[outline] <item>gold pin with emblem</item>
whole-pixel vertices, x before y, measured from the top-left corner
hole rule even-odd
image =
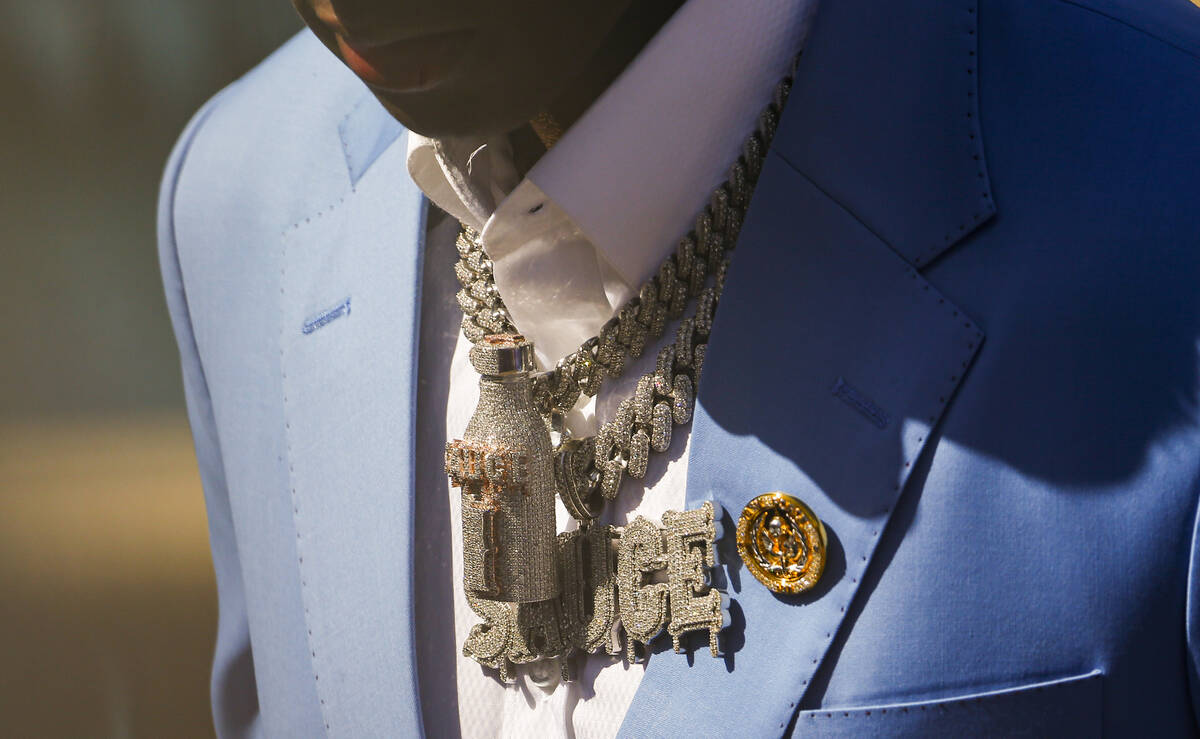
[[[823,573],[826,561],[827,539],[824,525],[809,507],[799,500],[782,492],[771,492],[754,498],[743,509],[737,525],[736,540],[739,555],[752,575],[770,590],[777,593],[794,594],[806,591],[815,586]]]

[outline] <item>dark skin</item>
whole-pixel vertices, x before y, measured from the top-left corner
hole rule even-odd
[[[614,80],[684,0],[606,0],[573,4],[559,0],[441,0],[432,3],[413,0],[292,0],[304,21],[327,47],[366,83],[387,110],[410,130],[429,136],[510,134],[523,170],[533,163],[546,145],[552,144],[557,130],[566,130]]]

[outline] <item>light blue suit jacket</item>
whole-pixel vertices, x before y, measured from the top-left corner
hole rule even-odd
[[[722,546],[734,608],[724,657],[654,657],[622,729],[626,736],[706,735],[1059,734],[1194,734],[1200,631],[1196,506],[1200,483],[1197,340],[1200,327],[1200,10],[1185,0],[890,0],[822,0],[784,117],[747,218],[710,345],[693,426],[688,501],[713,497],[735,516],[752,496],[779,489],[805,500],[828,525],[830,567],[816,593],[802,598],[775,597],[745,572],[728,541]],[[425,201],[406,174],[404,134],[349,72],[306,33],[213,99],[190,123],[168,165],[160,209],[161,262],[179,345],[209,515],[221,610],[212,687],[217,728],[223,736],[411,736],[421,731],[411,616],[415,386]],[[313,319],[344,303],[332,321]]]

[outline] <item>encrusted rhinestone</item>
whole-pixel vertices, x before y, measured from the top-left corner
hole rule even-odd
[[[648,426],[651,422],[654,393],[654,375],[645,375],[639,379],[633,397],[634,421],[641,426]]]
[[[456,294],[456,300],[460,309],[464,314],[473,315],[479,311],[482,305],[478,300],[471,296],[467,288],[462,288]]]
[[[707,344],[699,344],[694,349],[694,364],[693,371],[696,378],[697,388],[702,376],[703,365],[706,356]]]
[[[731,187],[732,202],[735,207],[739,209],[745,209],[748,203],[749,197],[749,185],[746,177],[745,166],[743,162],[739,159],[731,168],[729,179]]]
[[[689,318],[682,320],[677,331],[675,346],[675,358],[677,367],[682,368],[688,368],[691,364],[693,343],[694,327],[693,320]]]
[[[758,129],[764,140],[768,142],[772,140],[776,131],[778,124],[778,114],[773,110],[769,108],[761,114]]]
[[[711,213],[706,208],[697,218],[694,230],[695,236],[696,254],[707,255],[710,244],[709,236],[713,233],[713,221]]]
[[[628,474],[632,477],[639,479],[643,478],[646,474],[649,458],[649,454],[651,439],[644,429],[640,429],[631,437],[629,462],[627,469]]]
[[[675,377],[672,406],[672,412],[675,423],[680,425],[688,423],[692,418],[693,388],[691,378],[685,373],[680,373]]]
[[[636,359],[640,357],[644,351],[647,340],[648,329],[635,319],[630,322],[631,326],[629,333],[630,340],[626,348],[629,356]]]
[[[675,344],[668,344],[661,349],[658,355],[654,379],[654,388],[656,393],[661,396],[669,396],[673,388],[675,353]]]
[[[570,367],[561,362],[554,373],[553,397],[555,407],[567,411],[573,408],[578,401],[581,391],[578,383],[574,381]]]
[[[464,315],[461,325],[461,330],[470,342],[477,343],[483,340],[487,333],[484,329],[477,324],[470,316]]]
[[[729,250],[736,248],[743,221],[743,213],[737,209],[731,208],[729,216],[729,220],[725,234],[726,242],[726,249]]]
[[[647,331],[650,338],[657,339],[661,337],[664,332],[667,320],[667,307],[664,303],[658,302],[654,302],[652,310],[652,316]]]
[[[710,202],[710,210],[712,214],[712,223],[714,231],[720,233],[724,232],[726,225],[727,212],[729,203],[728,195],[728,191],[723,184],[713,192]]]
[[[476,274],[469,269],[464,262],[460,260],[455,263],[454,268],[455,274],[458,281],[462,286],[466,287],[477,278]]]
[[[502,315],[498,310],[479,310],[475,315],[475,321],[490,333],[503,333],[507,328],[503,313]]]
[[[675,260],[677,276],[682,279],[688,279],[692,266],[695,261],[695,245],[691,238],[687,237],[680,241],[675,253]]]
[[[687,284],[681,281],[677,281],[670,305],[668,315],[669,318],[677,318],[682,316],[688,301],[688,288]]]
[[[603,470],[604,466],[612,457],[616,444],[617,434],[613,422],[610,421],[602,426],[595,438],[594,453],[595,465],[597,469]]]
[[[710,245],[706,255],[706,269],[708,275],[714,273],[724,257],[724,241],[723,234],[719,233],[711,233],[708,237]]]
[[[774,93],[774,97],[772,103],[776,110],[782,111],[791,89],[792,81],[790,77],[782,80],[777,86]]]
[[[711,286],[702,290],[698,298],[695,316],[696,334],[703,339],[707,339],[711,331],[716,305],[716,292]]]
[[[653,278],[644,283],[640,289],[638,297],[640,306],[638,314],[638,321],[644,326],[648,328],[652,325],[658,302],[658,294]]]
[[[589,352],[581,352],[577,356],[573,364],[572,370],[573,376],[583,394],[592,398],[598,392],[602,382],[602,376],[600,368]]]
[[[639,301],[636,298],[622,308],[617,315],[618,327],[617,337],[619,342],[627,347],[631,342],[633,338],[633,333],[638,325],[637,321],[637,317],[640,307]]]
[[[495,286],[484,279],[478,279],[471,283],[469,290],[472,297],[488,305],[493,305],[499,298]]]
[[[618,339],[617,331],[619,326],[618,320],[614,318],[607,322],[600,331],[597,358],[598,362],[610,376],[618,376],[623,369],[625,360],[624,350]]]
[[[465,257],[466,264],[475,273],[481,275],[490,275],[492,270],[492,264],[482,250],[474,250]]]
[[[651,446],[655,451],[660,453],[665,452],[669,448],[672,436],[672,413],[671,406],[666,402],[659,402],[654,407],[651,428]]]
[[[678,279],[673,259],[666,259],[661,265],[657,276],[658,284],[658,295],[660,302],[669,304],[671,296],[673,297]]]
[[[694,296],[698,295],[705,285],[705,280],[707,273],[707,262],[703,260],[697,259],[692,266],[691,274],[689,276],[689,285],[688,289],[689,295]]]
[[[625,449],[627,439],[632,430],[635,414],[634,405],[634,401],[632,397],[626,397],[619,405],[616,413],[611,422],[617,435],[616,440],[622,449]]]
[[[553,411],[553,397],[551,391],[551,379],[549,375],[545,374],[534,374],[531,379],[531,385],[534,404],[537,409],[543,416],[548,415]]]
[[[752,181],[757,180],[762,168],[764,147],[759,133],[755,132],[746,141],[743,148],[743,156],[747,164],[747,173]]]
[[[622,463],[620,459],[613,459],[604,463],[600,486],[601,492],[604,498],[611,499],[615,498],[619,490],[623,475]]]
[[[719,299],[723,291],[729,266],[729,259],[727,258],[722,260],[715,273],[714,288],[717,298]]]
[[[476,247],[474,236],[463,229],[459,234],[455,242],[456,248],[461,258],[465,259]]]

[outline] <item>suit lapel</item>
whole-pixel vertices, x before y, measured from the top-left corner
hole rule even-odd
[[[728,535],[721,548],[734,605],[724,660],[654,656],[621,730],[626,736],[661,735],[682,730],[712,731],[735,722],[750,737],[783,734],[843,622],[917,458],[921,455],[984,339],[980,329],[924,279],[919,270],[984,222],[994,213],[974,113],[974,72],[966,73],[975,41],[973,2],[951,7],[901,1],[882,5],[851,0],[827,0],[821,3],[791,96],[744,226],[710,342],[693,423],[688,475],[689,506],[711,496],[727,510],[726,532],[750,498],[778,489],[804,500],[825,523],[830,537],[828,569],[815,591],[800,597],[774,596],[744,569]]]
[[[281,299],[283,320],[281,343],[288,458],[304,607],[317,690],[328,735],[417,735],[420,731],[411,617],[415,394],[424,203],[406,170],[404,137],[387,147],[381,143],[378,106],[372,101],[359,105],[341,128],[352,188],[339,201],[314,213],[285,235]]]
[[[382,108],[372,94],[363,94],[339,125],[338,135],[342,145],[351,186],[355,186],[380,156],[391,147],[403,131],[402,126]]]

